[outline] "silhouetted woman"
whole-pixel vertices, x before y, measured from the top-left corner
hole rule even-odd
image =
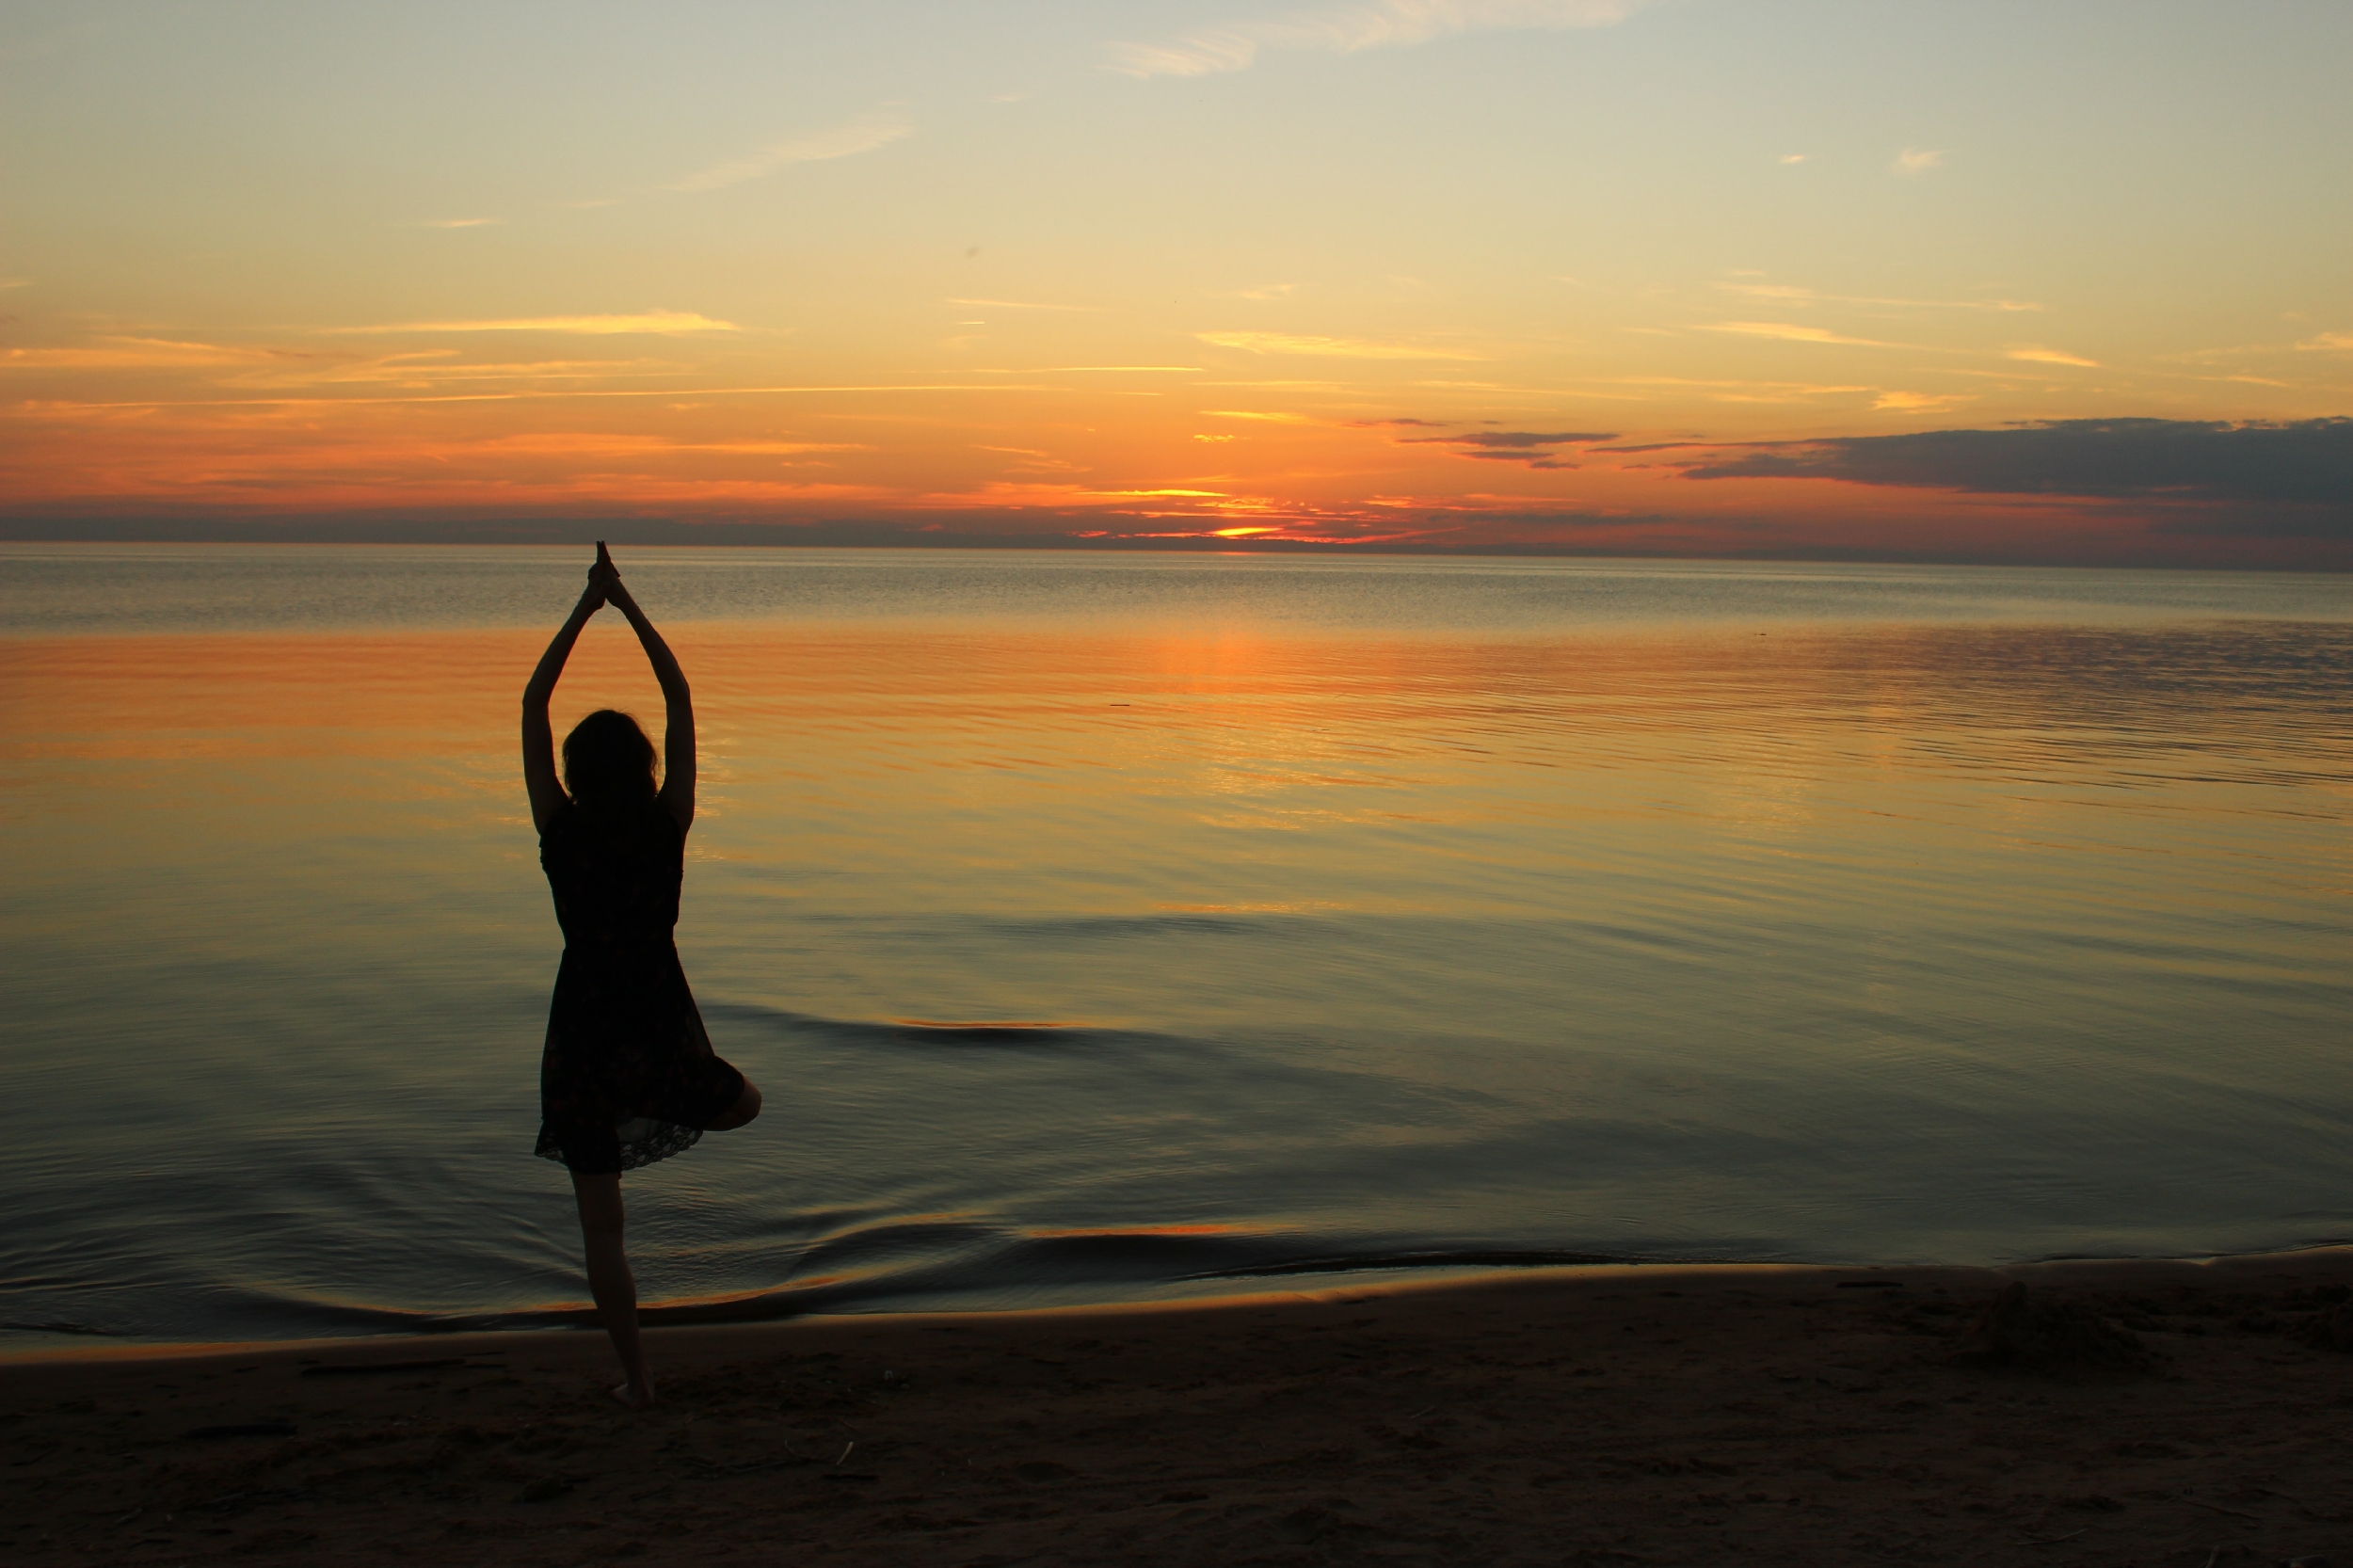
[[[756,1087],[712,1050],[675,949],[684,842],[695,810],[696,739],[689,686],[673,654],[624,586],[601,542],[585,592],[547,649],[524,691],[522,723],[523,770],[565,947],[551,1009],[540,1077],[543,1118],[536,1153],[566,1164],[573,1177],[592,1294],[628,1380],[614,1394],[633,1409],[656,1398],[640,1342],[634,1283],[624,1254],[620,1173],[684,1151],[706,1131],[739,1128],[756,1117],[762,1102]],[[582,719],[563,744],[564,778],[559,783],[548,712],[551,696],[583,626],[606,602],[617,606],[635,631],[666,699],[664,772],[657,791],[652,744],[630,715],[605,709]]]

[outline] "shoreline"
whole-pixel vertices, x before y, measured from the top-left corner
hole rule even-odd
[[[1360,1283],[1190,1302],[981,1313],[852,1314],[648,1330],[662,1405],[632,1415],[610,1401],[611,1354],[601,1334],[527,1331],[184,1347],[116,1347],[0,1364],[0,1531],[24,1563],[521,1563],[787,1561],[1007,1567],[1015,1563],[1926,1563],[2218,1564],[2352,1551],[2353,1246],[2210,1259],[2065,1260],[1995,1268],[1623,1264],[1368,1288]],[[2041,1361],[1992,1353],[1988,1307],[2014,1285],[2060,1331]]]
[[[1777,1263],[1771,1262],[1628,1262],[1429,1270],[1430,1277],[1403,1277],[1401,1270],[1337,1271],[1324,1275],[1281,1276],[1329,1279],[1331,1285],[1131,1301],[1014,1307],[738,1314],[730,1310],[748,1296],[641,1305],[642,1329],[653,1346],[669,1335],[729,1331],[748,1334],[814,1324],[1054,1321],[1097,1316],[1185,1315],[1291,1304],[1387,1299],[1527,1285],[1587,1286],[1629,1279],[1730,1283],[1748,1278],[1809,1275],[1946,1285],[2013,1279],[2057,1288],[2121,1289],[2228,1277],[2240,1271],[2313,1272],[2315,1281],[2353,1280],[2353,1242],[2335,1242],[2282,1251],[2176,1257],[2059,1258],[1997,1265]],[[57,1364],[266,1356],[301,1350],[504,1344],[538,1346],[569,1335],[602,1333],[591,1304],[546,1308],[537,1326],[481,1329],[421,1327],[408,1332],[235,1340],[78,1342],[0,1352],[0,1382],[15,1368]]]

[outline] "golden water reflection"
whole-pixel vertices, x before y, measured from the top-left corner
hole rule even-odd
[[[2281,1243],[2338,1225],[2349,919],[2353,630],[2269,623],[2164,629],[1893,626],[1478,638],[761,622],[683,624],[672,638],[696,689],[704,771],[680,940],[716,1038],[774,1091],[776,1136],[715,1138],[659,1180],[694,1198],[666,1256],[672,1295],[884,1279],[998,1246],[1311,1236],[1363,1233],[1383,1256],[1432,1239],[1680,1255],[1991,1257],[2022,1249]],[[321,1279],[409,1277],[426,1198],[472,1216],[429,1302],[466,1302],[486,1271],[521,1270],[515,1301],[559,1295],[568,1262],[524,1192],[537,1032],[558,946],[516,768],[518,700],[540,632],[19,638],[0,667],[0,834],[11,870],[13,1171],[35,1234],[89,1239],[115,1222],[122,1277],[248,1277],[233,1247],[205,1265],[147,1250],[200,1173],[260,1231],[299,1216]],[[558,694],[557,726],[606,703],[658,715],[659,695],[621,627],[595,625]],[[93,1072],[121,1110],[104,1128],[79,1119]],[[800,1237],[789,1267],[757,1239]]]

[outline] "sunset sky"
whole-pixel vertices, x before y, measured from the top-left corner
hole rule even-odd
[[[0,14],[0,536],[687,540],[1494,550],[2353,568],[2353,7],[2337,0],[1447,0],[730,4],[14,3]]]

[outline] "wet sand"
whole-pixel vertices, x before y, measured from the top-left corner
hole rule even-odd
[[[2306,1342],[2353,1277],[2353,1250],[2331,1250],[2210,1263],[2070,1264],[2007,1270],[1644,1269],[1546,1272],[1385,1293],[1344,1287],[1220,1304],[1012,1315],[809,1318],[778,1324],[660,1329],[649,1335],[665,1404],[634,1416],[609,1402],[610,1352],[596,1333],[513,1334],[105,1353],[0,1364],[0,1540],[11,1562],[462,1564],[760,1561],[968,1565],[1137,1563],[1841,1563],[2230,1564],[2324,1554],[2353,1564],[2353,1354]],[[1955,1360],[1984,1306],[2015,1279],[2041,1301],[2083,1304],[2139,1340],[2142,1368]]]

